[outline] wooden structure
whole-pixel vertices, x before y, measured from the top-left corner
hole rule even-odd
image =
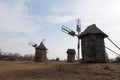
[[[82,58],[83,62],[108,62],[108,56],[106,55],[105,48],[104,38],[108,37],[108,35],[106,34],[98,28],[97,28],[95,24],[88,26],[85,30],[85,31],[81,33],[78,37],[80,40],[81,38],[81,42],[82,54]]]
[[[75,55],[76,53],[74,49],[68,49],[67,52],[67,62],[74,62],[75,60]]]
[[[47,61],[47,49],[42,42],[41,42],[39,46],[37,47],[35,47],[35,51],[36,49],[35,54],[35,60],[36,62],[40,62]]]

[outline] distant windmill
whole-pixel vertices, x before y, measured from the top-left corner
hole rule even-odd
[[[77,49],[78,47],[78,60],[79,62],[79,57],[80,51],[79,53],[80,45],[80,38],[79,40],[78,35],[79,35],[81,31],[80,24],[80,19],[77,19],[76,31],[79,33],[77,34],[76,35],[75,31],[72,30],[63,25],[62,26],[61,31],[63,31],[63,32],[68,34],[74,37],[75,36],[77,36],[78,40]]]
[[[27,44],[32,45],[30,46],[35,47],[35,61],[38,62],[43,62],[47,60],[47,49],[44,44],[45,43],[45,39],[43,39],[38,47],[37,44],[31,41]]]

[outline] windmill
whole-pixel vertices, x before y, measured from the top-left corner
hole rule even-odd
[[[79,62],[79,57],[80,51],[79,53],[80,45],[80,38],[79,40],[78,35],[79,35],[81,31],[80,24],[80,19],[77,19],[76,31],[78,32],[78,34],[75,33],[75,31],[74,31],[63,25],[62,26],[61,31],[63,31],[63,32],[68,34],[73,37],[76,36],[78,39],[77,50],[78,48],[78,60]]]
[[[42,62],[47,61],[47,49],[44,44],[45,43],[45,39],[43,39],[38,47],[37,44],[35,42],[31,41],[28,43],[30,45],[35,48],[35,59],[33,59],[37,62]]]

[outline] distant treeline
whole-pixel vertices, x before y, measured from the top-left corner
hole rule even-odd
[[[30,60],[30,61],[34,60],[34,55],[33,54],[29,54],[21,55],[20,53],[16,53],[6,52],[2,52],[0,49],[0,60],[3,61],[14,61],[18,60],[19,61]]]
[[[19,53],[3,52],[2,51],[0,48],[0,61],[27,61],[25,60],[30,61],[34,61],[34,57],[36,57],[32,54],[28,54],[22,55]],[[113,59],[108,60],[112,63],[120,63],[120,56],[118,56],[114,59]],[[58,57],[56,59],[52,59],[49,61],[60,61],[60,58]]]
[[[110,59],[110,62],[113,63],[120,63],[120,56],[119,56],[114,59]]]

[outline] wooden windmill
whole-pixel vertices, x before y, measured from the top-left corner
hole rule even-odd
[[[37,62],[42,62],[47,61],[47,49],[44,44],[45,40],[46,39],[43,39],[38,47],[37,44],[31,41],[28,43],[33,47],[35,47],[35,57],[34,61]]]

